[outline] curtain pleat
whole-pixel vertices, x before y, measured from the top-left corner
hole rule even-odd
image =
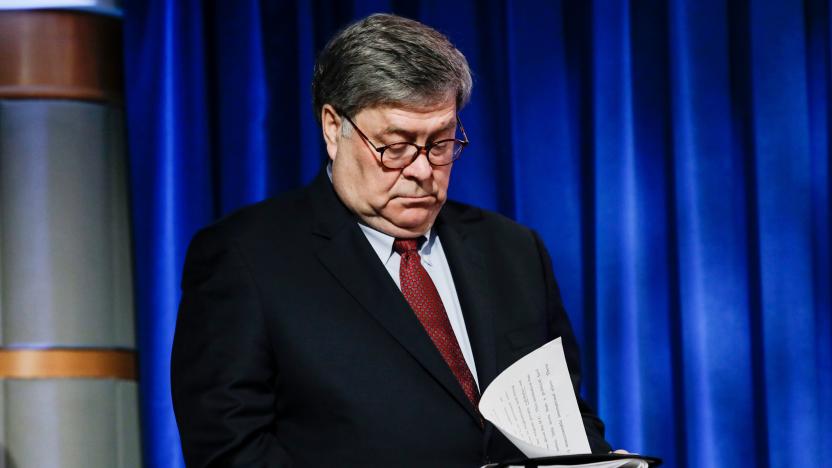
[[[128,3],[124,21],[126,103],[131,182],[134,245],[137,330],[140,370],[139,383],[144,461],[150,467],[183,467],[170,393],[169,362],[179,296],[179,282],[187,244],[197,227],[215,217],[214,203],[220,188],[214,182],[215,167],[212,163],[209,109],[213,107],[206,72],[207,40],[201,2],[195,1]]]
[[[671,2],[672,122],[679,288],[679,353],[673,366],[682,366],[678,401],[684,409],[686,456],[690,466],[757,466],[761,464],[760,454],[766,449],[755,444],[755,396],[751,325],[753,285],[749,270],[749,255],[753,239],[749,232],[748,197],[753,185],[746,177],[748,146],[743,142],[747,111],[747,98],[742,94],[748,83],[742,79],[742,70],[735,70],[738,45],[732,41],[739,15],[729,15],[724,2]]]
[[[804,9],[800,3],[778,2],[774,3],[750,2],[752,99],[755,154],[754,163],[755,190],[759,237],[760,299],[763,382],[771,464],[777,466],[810,466],[823,464],[819,452],[794,449],[807,441],[818,443],[817,388],[805,384],[817,381],[817,366],[814,341],[810,339],[814,332],[813,314],[807,312],[813,310],[812,243],[811,155],[810,151]]]

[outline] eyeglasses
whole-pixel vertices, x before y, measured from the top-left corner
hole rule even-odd
[[[432,166],[444,166],[450,164],[459,158],[463,150],[469,143],[467,135],[457,114],[456,121],[462,133],[464,140],[454,138],[435,141],[422,146],[411,142],[399,142],[382,146],[376,146],[370,140],[357,126],[350,118],[342,114],[367,144],[379,153],[381,164],[388,169],[403,169],[412,163],[420,155],[423,149],[429,162]]]

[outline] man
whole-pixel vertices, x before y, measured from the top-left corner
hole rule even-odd
[[[183,278],[183,294],[173,351],[172,374],[174,404],[186,461],[191,467],[324,466],[415,466],[470,467],[522,455],[476,411],[479,396],[496,375],[525,354],[561,335],[576,391],[579,383],[578,349],[560,299],[547,252],[536,233],[498,215],[446,200],[451,168],[468,141],[457,114],[471,95],[471,77],[466,60],[443,35],[417,22],[391,15],[373,15],[341,31],[320,53],[313,79],[314,103],[330,160],[327,169],[307,188],[245,209],[199,232],[189,248]],[[608,452],[602,424],[582,403],[584,421],[593,451]]]

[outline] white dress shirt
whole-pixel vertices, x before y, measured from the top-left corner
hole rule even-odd
[[[458,297],[446,256],[436,232],[432,229],[426,235],[427,239],[419,250],[422,265],[430,276],[436,287],[465,360],[478,386],[478,379],[472,351]],[[393,250],[393,245],[395,238],[363,224],[359,223],[361,229],[390,275],[400,290],[400,270],[401,256]]]

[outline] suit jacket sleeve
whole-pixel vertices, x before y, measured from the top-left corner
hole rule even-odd
[[[561,337],[568,366],[582,416],[590,447],[593,453],[607,453],[611,451],[611,446],[604,438],[604,424],[589,405],[580,396],[580,358],[578,346],[565,311],[552,268],[551,260],[546,248],[537,233],[533,232],[534,238],[541,256],[547,288],[547,308],[549,312],[547,324],[550,338]]]
[[[288,456],[274,435],[275,412],[274,395],[278,376],[266,330],[263,313],[256,284],[246,261],[231,241],[210,228],[199,233],[192,242],[187,254],[182,281],[182,297],[176,326],[171,365],[172,396],[187,467],[235,467],[286,466],[291,464]]]

